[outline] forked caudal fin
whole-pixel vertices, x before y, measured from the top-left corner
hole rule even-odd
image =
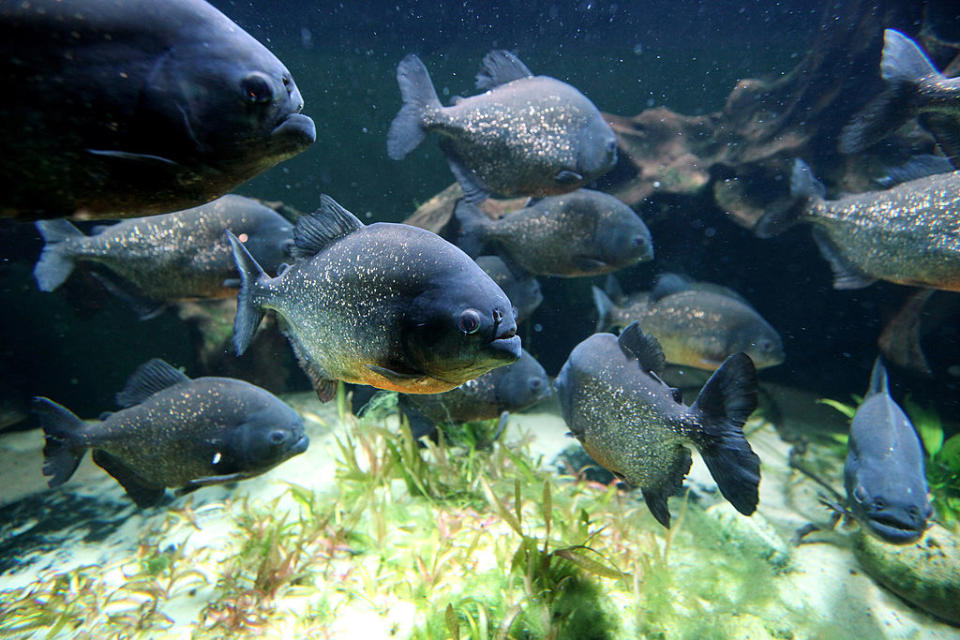
[[[48,484],[52,488],[61,485],[71,477],[79,464],[86,449],[80,434],[84,427],[83,421],[66,408],[44,397],[37,397],[33,399],[32,410],[37,417],[45,435],[43,474],[49,477]]]
[[[749,357],[742,352],[729,356],[704,386],[692,408],[700,416],[702,431],[694,437],[695,443],[724,497],[741,513],[749,515],[755,511],[758,501],[758,488],[760,477],[760,461],[745,438],[742,429],[744,423],[757,406],[757,383],[755,367]]]
[[[36,227],[41,234],[45,243],[41,256],[34,268],[33,274],[41,291],[50,292],[58,288],[70,275],[74,267],[73,257],[69,251],[66,242],[70,239],[79,239],[85,237],[83,233],[67,220],[62,219],[37,221]]]
[[[388,156],[396,160],[402,159],[421,143],[425,135],[423,125],[426,114],[430,109],[441,109],[441,105],[425,65],[415,54],[409,54],[399,63],[397,71],[397,80],[401,93],[403,104],[398,114],[391,123],[387,139]]]
[[[232,249],[235,262],[241,278],[241,285],[238,295],[237,310],[234,322],[234,329],[233,342],[237,355],[242,355],[249,345],[264,313],[254,299],[254,294],[257,283],[261,278],[266,279],[267,275],[248,251],[234,234],[228,230],[226,233]]]

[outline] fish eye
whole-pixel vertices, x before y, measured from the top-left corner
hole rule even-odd
[[[854,489],[853,496],[859,503],[863,503],[867,500],[867,496],[865,488],[861,485],[859,485]]]
[[[481,318],[480,314],[476,309],[468,308],[461,313],[457,323],[457,325],[461,332],[468,335],[476,333],[479,329],[481,324]]]
[[[269,438],[271,444],[276,445],[280,445],[285,441],[286,437],[283,431],[275,430],[270,433]]]
[[[257,72],[249,75],[244,78],[241,84],[244,97],[248,102],[262,104],[271,102],[273,98],[273,91],[267,79],[262,73]]]

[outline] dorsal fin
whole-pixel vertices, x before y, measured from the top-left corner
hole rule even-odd
[[[666,362],[661,346],[654,336],[642,333],[639,323],[635,321],[625,328],[618,337],[618,342],[622,351],[627,355],[637,359],[642,369],[646,371],[652,371],[659,374],[664,370]]]
[[[142,365],[130,376],[124,389],[116,395],[116,401],[121,408],[128,408],[141,403],[155,393],[176,385],[191,380],[186,375],[163,360],[155,358]]]
[[[511,52],[504,50],[495,50],[490,52],[483,58],[481,71],[476,75],[476,87],[481,90],[488,90],[515,80],[533,76],[532,72]]]
[[[341,206],[328,195],[322,194],[319,208],[311,214],[301,217],[297,222],[294,234],[295,245],[291,252],[294,257],[301,258],[312,257],[336,241],[363,227],[363,223],[355,216]]]
[[[666,272],[661,274],[657,277],[652,291],[650,295],[650,301],[655,302],[669,295],[683,291],[691,288],[692,281],[689,277],[675,273]]]
[[[869,397],[880,393],[889,395],[888,374],[880,356],[878,356],[875,361],[872,371],[869,387],[866,396]]]

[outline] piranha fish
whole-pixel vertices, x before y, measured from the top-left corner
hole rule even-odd
[[[201,0],[33,0],[0,3],[0,74],[21,96],[0,105],[0,138],[5,146],[0,158],[0,215],[28,219],[64,217],[116,218],[166,213],[200,205],[228,192],[241,183],[305,149],[315,141],[315,124],[300,112],[304,101],[288,69],[265,47],[214,7]]]
[[[850,512],[868,531],[881,539],[894,544],[905,544],[917,540],[927,528],[927,521],[933,514],[928,495],[923,452],[919,438],[910,420],[889,393],[887,372],[879,356],[874,365],[868,390],[851,423],[847,456],[844,468],[844,482]]]
[[[516,322],[520,323],[531,316],[543,301],[543,297],[539,283],[532,275],[515,266],[508,265],[500,256],[481,256],[475,259],[477,263],[506,294],[514,306],[516,317]]]
[[[538,361],[523,349],[520,357],[516,362],[492,370],[449,391],[440,394],[400,395],[399,402],[410,423],[412,433],[415,438],[430,434],[435,431],[437,424],[484,420],[496,418],[506,411],[519,411],[539,402],[551,393],[550,381],[545,371]]]
[[[613,196],[597,191],[581,189],[569,194],[549,197],[534,201],[524,208],[493,220],[464,198],[454,209],[456,244],[470,255],[476,255],[485,247],[502,252],[509,260],[531,274],[570,277],[590,276],[607,273],[653,258],[653,245],[649,230],[638,215],[628,206]]]
[[[681,403],[679,391],[666,385],[659,376],[666,362],[656,338],[643,334],[636,322],[619,334],[595,333],[574,348],[554,382],[565,422],[587,453],[599,464],[629,484],[639,487],[652,514],[666,528],[671,524],[666,498],[678,492],[691,464],[690,445],[697,447],[724,497],[740,512],[749,516],[757,507],[760,475],[759,459],[743,435],[742,426],[757,405],[757,384],[754,365],[743,352],[730,356],[704,385],[696,401],[689,407]]]
[[[507,197],[555,195],[572,191],[590,182],[614,167],[617,159],[617,138],[594,104],[574,87],[550,77],[536,76],[511,52],[497,50],[488,53],[477,76],[477,87],[486,93],[458,100],[450,107],[442,107],[424,63],[414,54],[407,55],[398,65],[397,76],[403,103],[388,132],[387,148],[389,157],[399,160],[416,148],[428,133],[437,132],[441,137],[441,148],[468,201],[476,204],[492,194]]]
[[[960,227],[960,171],[929,176],[904,183],[885,191],[866,192],[828,201],[824,199],[825,189],[813,176],[809,167],[799,159],[795,162],[791,180],[791,193],[796,200],[794,206],[765,214],[756,225],[755,232],[761,238],[774,236],[798,222],[813,224],[813,236],[823,257],[830,263],[834,276],[833,286],[837,289],[864,288],[879,279],[901,284],[956,291],[960,291],[960,243],[957,238]]]
[[[960,78],[948,78],[941,74],[914,41],[894,29],[885,29],[881,62],[881,74],[888,87],[869,103],[841,132],[840,152],[849,154],[861,151],[880,141],[911,118],[918,117],[921,125],[931,133],[954,167],[960,170]]]
[[[66,408],[44,397],[35,398],[33,407],[45,434],[43,472],[52,488],[69,480],[87,449],[92,449],[93,461],[115,478],[139,507],[155,506],[163,497],[166,487],[177,488],[183,493],[206,486],[245,479],[259,475],[307,449],[309,442],[298,414],[268,391],[240,380],[216,377],[191,379],[162,360],[154,359],[139,367],[116,398],[122,409],[103,418],[95,424],[86,424]]]
[[[36,224],[46,243],[42,254],[34,269],[34,276],[41,291],[53,291],[65,281],[79,262],[102,265],[124,280],[132,284],[145,296],[156,301],[181,300],[195,298],[218,298],[236,295],[236,288],[224,285],[226,281],[238,278],[231,250],[224,233],[228,229],[241,239],[247,248],[266,269],[274,271],[283,263],[289,261],[293,243],[293,225],[274,210],[252,199],[234,195],[227,195],[202,206],[174,213],[130,219],[103,228],[89,237],[65,219],[40,221]]]
[[[757,369],[778,365],[785,360],[781,336],[763,317],[735,292],[709,283],[692,282],[676,274],[662,274],[651,291],[624,297],[615,303],[603,290],[593,286],[593,296],[598,315],[597,332],[623,327],[638,321],[647,333],[658,340],[668,363],[715,371],[728,356],[738,352],[747,353]]]
[[[432,232],[405,224],[381,223],[365,225],[328,196],[322,196],[319,211],[300,218],[294,231],[296,261],[274,279],[268,276],[234,235],[228,233],[242,281],[234,327],[234,344],[238,355],[246,350],[265,310],[275,310],[282,329],[321,400],[332,398],[339,380],[407,393],[436,393],[446,391],[499,366],[515,361],[522,351],[511,303],[505,294],[467,255]]]

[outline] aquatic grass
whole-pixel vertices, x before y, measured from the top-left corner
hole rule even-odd
[[[174,545],[166,542],[182,528],[182,518],[172,513],[161,525],[145,532],[132,557],[106,565],[87,565],[63,572],[50,571],[40,575],[34,583],[18,594],[0,594],[0,636],[55,638],[66,632],[76,638],[119,637],[135,638],[150,637],[171,627],[175,621],[162,609],[171,600],[191,593],[208,582],[207,576],[196,568],[196,563],[207,555],[206,549],[188,552],[184,541]]]

